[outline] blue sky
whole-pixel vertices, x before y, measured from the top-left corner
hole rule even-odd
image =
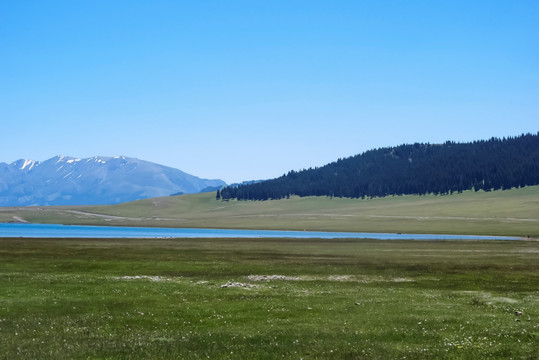
[[[126,155],[175,167],[194,175],[233,182],[276,177],[288,171],[317,166],[374,148],[417,142],[469,141],[539,131],[539,2],[535,1],[170,1],[50,1],[0,1],[0,162],[11,162],[21,158],[44,160],[59,154],[78,157]]]

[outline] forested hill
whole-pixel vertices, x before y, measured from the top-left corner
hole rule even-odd
[[[527,186],[539,184],[539,133],[501,139],[495,138],[488,140],[463,143],[447,142],[443,144],[417,144],[376,149],[317,168],[291,172],[278,178],[254,184],[223,188],[216,197],[226,199],[236,198],[242,200],[260,200],[285,198],[291,195],[306,196],[329,196],[359,198],[406,194],[444,194],[469,190],[493,190]]]

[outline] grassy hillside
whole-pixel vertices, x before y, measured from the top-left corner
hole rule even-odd
[[[217,201],[214,193],[198,194],[150,199],[110,206],[0,208],[0,222],[23,221],[42,223],[184,227],[307,230],[381,232],[474,234],[481,235],[507,235],[539,237],[539,186],[490,192],[464,192],[460,194],[440,196],[431,195],[423,196],[398,196],[360,200],[343,198],[309,197],[262,201]]]

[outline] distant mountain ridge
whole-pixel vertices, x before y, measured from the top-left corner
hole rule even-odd
[[[199,178],[177,169],[142,160],[123,156],[107,157],[95,156],[90,158],[80,159],[67,156],[57,156],[42,162],[23,159],[10,163],[0,163],[0,206],[59,205],[98,205],[112,204],[141,199],[181,193],[197,193],[206,188],[221,187],[227,184],[219,179],[212,180]]]
[[[487,191],[535,185],[539,185],[539,133],[499,139],[494,138],[466,143],[447,142],[442,144],[409,144],[372,150],[316,168],[299,171],[292,171],[276,179],[264,181],[259,183],[225,187],[217,193],[217,198],[227,199],[254,200],[279,199],[293,195],[304,196],[329,196],[357,198],[409,194],[444,194],[474,189]]]

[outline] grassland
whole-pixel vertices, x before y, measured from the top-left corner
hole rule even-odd
[[[303,198],[258,202],[216,201],[213,193],[151,199],[111,206],[0,208],[0,221],[102,225],[390,232],[531,236],[529,241],[404,241],[280,239],[0,239],[0,359],[361,359],[539,359],[539,242],[531,240],[539,236],[539,186],[495,192],[469,192],[448,196],[404,196],[375,199]]]
[[[537,359],[539,355],[539,248],[537,241],[401,241],[280,239],[0,239],[0,359],[368,359]]]
[[[22,221],[45,223],[179,227],[305,230],[371,232],[436,233],[521,236],[539,237],[539,186],[517,189],[489,192],[482,191],[442,196],[399,196],[369,199],[352,199],[317,197],[297,198],[271,201],[217,201],[213,193],[157,198],[110,206],[0,208],[0,221]]]

